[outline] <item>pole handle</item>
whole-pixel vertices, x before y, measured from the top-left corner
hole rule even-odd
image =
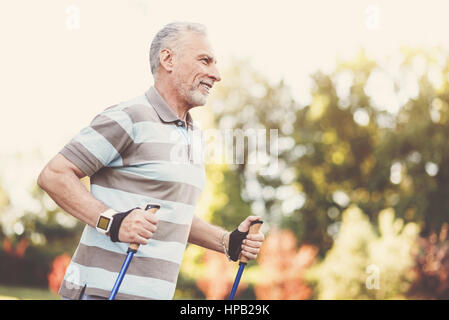
[[[154,214],[160,209],[160,205],[156,203],[148,203],[145,208],[145,210],[152,214]],[[140,245],[141,244],[134,243],[132,243],[129,245],[128,252],[130,251],[137,252]]]
[[[258,220],[256,221],[251,222],[251,224],[248,235],[249,234],[254,234],[259,233],[259,231],[264,221]],[[240,262],[245,264],[249,262],[248,258],[247,258],[241,254],[240,255],[240,259],[239,257]]]

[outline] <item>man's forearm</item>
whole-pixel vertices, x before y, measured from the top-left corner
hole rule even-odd
[[[75,174],[58,172],[47,169],[41,175],[39,181],[39,185],[61,208],[81,221],[93,227],[96,225],[98,214],[108,209],[108,207],[98,200],[94,198],[90,192],[86,188]]]
[[[229,233],[225,230],[217,226],[211,224],[198,217],[195,215],[193,219],[188,241],[190,243],[201,246],[205,248],[224,253],[222,242],[223,235],[226,234],[224,239],[226,248],[228,248],[229,237]]]

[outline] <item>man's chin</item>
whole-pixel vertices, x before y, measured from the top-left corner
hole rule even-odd
[[[203,106],[206,104],[208,96],[201,94],[203,93],[195,92],[191,97],[191,105],[194,106]]]

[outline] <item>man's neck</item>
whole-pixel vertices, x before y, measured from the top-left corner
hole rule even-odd
[[[164,84],[164,82],[156,82],[154,85],[158,92],[166,102],[169,106],[181,120],[186,121],[186,115],[190,108],[184,103],[180,103],[181,100],[176,89],[170,86]]]

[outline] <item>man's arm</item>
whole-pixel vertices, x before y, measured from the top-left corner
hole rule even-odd
[[[194,215],[188,240],[188,242],[205,248],[224,253],[222,242],[222,238],[225,233],[225,240],[226,248],[228,248],[229,234],[227,231],[217,226],[213,225]]]
[[[80,180],[86,175],[76,166],[70,161],[60,154],[58,154],[47,164],[39,175],[37,183],[61,208],[81,221],[95,228],[99,215],[103,212],[109,209],[107,206],[93,196],[85,187]],[[135,209],[126,216],[120,226],[118,237],[120,241],[130,243],[147,244],[149,240],[157,229],[157,218],[153,215],[149,215],[143,210],[139,209]]]
[[[95,228],[99,214],[109,209],[105,204],[95,198],[91,194],[82,183],[80,179],[86,176],[83,172],[61,154],[57,154],[44,168],[39,175],[37,183],[61,208],[83,222]]]
[[[224,234],[226,236],[224,237],[226,249],[229,250],[229,237],[230,233],[219,227],[211,224],[203,220],[195,215],[193,219],[188,241],[190,243],[198,245],[208,249],[224,253],[224,250],[222,244],[222,238]],[[243,242],[241,254],[245,256],[250,260],[256,259],[261,245],[264,240],[264,235],[260,232],[256,234],[249,234]],[[249,216],[239,225],[238,230],[242,232],[245,232],[249,230],[251,222],[261,219],[260,217],[254,216]]]

